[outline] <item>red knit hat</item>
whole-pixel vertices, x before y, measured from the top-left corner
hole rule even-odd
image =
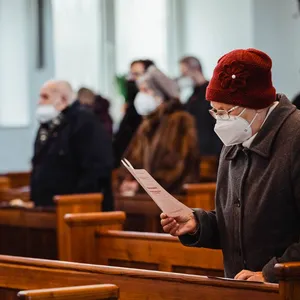
[[[237,49],[226,54],[220,58],[216,67],[214,70],[213,76],[208,86],[206,93],[206,100],[211,101],[230,104],[253,109],[261,109],[269,106],[276,100],[276,91],[272,83],[271,73],[272,61],[270,57],[265,53],[256,49]]]

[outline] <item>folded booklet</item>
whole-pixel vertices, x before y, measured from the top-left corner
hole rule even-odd
[[[126,168],[143,188],[154,201],[162,211],[169,216],[175,218],[181,217],[182,218],[188,220],[189,216],[193,213],[193,210],[186,206],[175,198],[164,189],[146,170],[142,169],[134,169],[128,160],[125,159],[121,161]]]

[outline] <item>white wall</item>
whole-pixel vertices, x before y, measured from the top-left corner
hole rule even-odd
[[[295,15],[298,11],[297,0],[253,0],[254,6],[254,46],[268,53],[273,60],[273,78],[274,84],[278,92],[284,93],[291,98],[300,91],[300,17],[295,18]]]
[[[205,75],[210,78],[218,59],[223,54],[235,48],[245,48],[252,47],[260,49],[268,53],[271,57],[273,61],[273,78],[274,84],[278,92],[282,92],[286,94],[291,98],[300,91],[300,15],[296,19],[294,15],[298,12],[297,0],[212,0],[208,1],[204,0],[184,0],[184,20],[183,24],[184,34],[184,52],[199,57],[203,63]]]
[[[14,0],[8,1],[0,0],[0,42],[3,46],[0,50],[0,122],[0,126],[5,127],[25,127],[29,125],[29,84],[28,77],[29,73],[28,56],[28,41],[27,18],[28,18],[27,11],[28,6],[26,1],[18,0]],[[16,89],[16,84],[17,82],[18,88]]]
[[[76,92],[82,85],[98,91],[100,90],[100,46],[101,39],[100,20],[100,6],[98,0],[52,0],[53,18],[53,33],[54,47],[55,69],[55,77],[69,81]]]
[[[25,53],[27,54],[26,59],[28,77],[26,89],[29,95],[24,95],[24,101],[29,101],[28,105],[30,121],[30,124],[22,128],[12,128],[0,127],[0,173],[12,171],[22,171],[29,170],[31,166],[31,159],[33,152],[33,143],[37,127],[37,123],[34,116],[34,113],[38,99],[39,89],[43,82],[53,75],[53,71],[51,29],[51,11],[49,6],[50,2],[45,1],[44,21],[45,27],[45,66],[41,69],[36,69],[37,45],[37,22],[36,15],[37,9],[35,0],[26,0],[26,4],[24,7],[18,6],[14,7],[16,16],[20,15],[25,16],[27,21],[24,29],[27,35],[28,39],[27,43],[23,45]],[[17,77],[10,80],[14,84],[14,88],[11,88],[10,93],[13,97],[18,94],[19,84]],[[6,10],[5,5],[10,5],[14,2],[25,2],[24,0],[16,0],[10,1],[2,0],[2,4],[1,9]],[[7,49],[11,52],[7,54],[7,59],[14,60],[15,50],[10,47]],[[1,75],[0,81],[5,84],[5,79]],[[17,35],[13,38],[23,40]],[[15,22],[10,22],[10,26],[14,26]],[[4,101],[10,101],[10,95]],[[2,45],[0,50],[9,45]],[[20,63],[21,68],[24,62]],[[16,10],[22,9],[21,12]]]
[[[188,0],[184,0],[184,8],[183,12],[184,16],[184,37],[183,39],[184,47],[183,51],[188,55],[196,55],[202,62],[205,75],[210,78],[218,59],[225,53],[237,48],[245,48],[253,46],[253,17],[252,0]]]

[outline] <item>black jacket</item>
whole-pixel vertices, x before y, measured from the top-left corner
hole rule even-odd
[[[113,148],[114,154],[115,168],[118,168],[120,166],[120,162],[123,157],[123,155],[130,143],[140,125],[142,121],[142,117],[137,112],[134,105],[134,101],[136,96],[139,91],[135,82],[133,81],[127,81],[126,84],[127,97],[126,101],[128,105],[126,112],[120,124],[118,131],[115,135],[113,139]]]
[[[222,148],[222,143],[214,131],[215,121],[209,113],[209,109],[211,109],[210,102],[206,101],[205,98],[206,89],[208,85],[208,82],[200,86],[196,86],[192,95],[188,101],[185,106],[186,111],[195,117],[198,138],[198,142],[200,147],[200,152],[201,156],[219,156]]]
[[[224,258],[225,275],[232,278],[243,269],[254,271],[262,271],[266,281],[275,282],[274,265],[278,262],[300,261],[300,245],[299,241],[300,231],[300,111],[283,95],[277,95],[279,103],[269,116],[249,148],[244,148],[240,145],[224,147],[220,157],[220,161],[216,194],[216,211],[205,211],[200,209],[195,212],[200,226],[198,233],[194,236],[185,235],[180,238],[184,244],[191,246],[222,249]]]
[[[61,115],[50,123],[46,124],[40,126],[35,143],[34,155],[32,161],[31,192],[31,198],[34,202],[36,206],[49,206],[54,205],[53,200],[53,196],[66,194],[104,192],[105,196],[103,206],[103,210],[109,210],[113,209],[112,195],[110,187],[111,183],[111,173],[113,165],[112,148],[110,139],[100,123],[92,112],[81,106],[76,102],[61,113]]]

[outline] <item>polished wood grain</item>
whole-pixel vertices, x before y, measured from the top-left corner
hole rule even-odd
[[[11,183],[9,178],[5,176],[0,176],[0,202],[6,201],[6,195],[9,190],[11,187]]]
[[[125,212],[106,212],[104,213],[97,213],[75,214],[66,214],[64,218],[66,223],[67,231],[66,230],[67,236],[65,246],[65,250],[59,258],[66,261],[85,262],[98,264],[96,253],[95,255],[96,247],[96,242],[95,235],[97,230],[100,229],[106,231],[110,229],[121,230],[123,229],[123,225],[125,221]]]
[[[102,206],[103,194],[76,194],[72,195],[57,196],[53,198],[56,204],[57,226],[57,233],[58,255],[59,259],[63,259],[67,254],[69,241],[68,240],[69,236],[67,232],[68,230],[67,226],[64,220],[64,216],[69,213],[98,212],[102,210]]]
[[[155,270],[206,275],[212,275],[223,276],[223,259],[221,251],[215,250],[185,247],[180,243],[178,239],[167,234],[152,233],[132,232],[116,230],[111,230],[114,224],[117,226],[124,221],[124,214],[120,212],[112,213],[98,213],[76,214],[69,214],[65,216],[65,220],[69,227],[70,256],[63,258],[66,260],[80,262],[99,264],[122,266]],[[106,227],[108,219],[110,227]],[[86,246],[81,248],[82,243]]]
[[[210,299],[219,300],[236,300],[244,299],[267,300],[279,300],[279,292],[278,285],[268,284],[260,284],[248,282],[243,282],[229,281],[215,278],[213,279],[203,276],[179,274],[164,272],[141,270],[115,267],[88,265],[83,264],[15,257],[5,256],[0,256],[0,286],[6,288],[23,290],[25,289],[54,288],[68,286],[77,286],[99,284],[113,284],[118,286],[120,290],[120,299],[127,300],[176,300],[180,299],[185,300],[206,300]]]
[[[125,230],[132,231],[152,232],[163,233],[160,223],[160,217],[161,211],[148,194],[138,194],[134,196],[127,197],[117,194],[115,196],[115,206],[116,210],[123,211],[126,213],[127,218],[125,224]],[[188,184],[184,186],[187,195],[174,195],[175,198],[187,206],[193,208],[201,208],[207,210],[213,210],[215,206],[215,199],[216,183],[203,183],[199,184]]]
[[[7,177],[10,179],[11,184],[11,188],[16,189],[14,188],[19,188],[30,185],[30,180],[31,172],[29,171],[26,171],[22,172],[10,172],[3,175]]]
[[[215,208],[215,201],[216,183],[204,183],[200,184],[187,184],[183,187],[186,192],[186,205],[192,208],[201,208],[205,210],[214,210]]]
[[[160,225],[160,220],[159,216],[161,211],[154,201],[151,198],[148,194],[138,194],[134,196],[130,197],[126,197],[119,194],[115,194],[115,209],[118,211],[124,211],[126,214],[126,221],[124,225],[124,229],[132,231],[153,232],[162,232],[162,229]],[[185,197],[181,196],[176,196],[177,200],[184,202]]]
[[[67,300],[71,299],[78,300],[99,300],[103,299],[110,300],[115,300],[119,299],[119,290],[116,285],[106,284],[101,285],[92,285],[72,287],[56,288],[47,289],[43,289],[28,291],[22,291],[18,293],[18,298],[25,300],[48,300],[52,299],[61,300]]]
[[[201,182],[215,182],[216,180],[217,175],[218,159],[216,156],[203,156],[201,157],[200,170],[200,176]]]
[[[100,194],[88,194],[86,195],[75,195],[55,197],[56,207],[48,208],[35,208],[31,209],[10,207],[11,206],[0,206],[0,253],[5,254],[41,258],[58,259],[60,254],[63,255],[66,245],[68,236],[65,232],[67,228],[63,218],[68,213],[100,211],[103,196]]]
[[[55,209],[32,209],[8,207],[2,207],[0,210],[0,253],[5,254],[41,258],[55,259],[58,257],[57,253],[56,230],[56,218]]]
[[[300,299],[300,262],[292,262],[290,263],[281,264],[276,264],[275,267],[275,272],[277,277],[280,281],[281,287],[280,292],[281,300],[296,300]]]

